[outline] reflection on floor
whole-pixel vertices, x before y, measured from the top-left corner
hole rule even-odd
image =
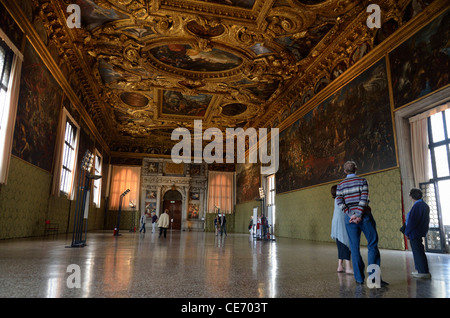
[[[415,279],[410,274],[414,269],[412,253],[407,251],[381,250],[381,268],[383,279],[390,284],[387,288],[373,289],[356,284],[352,275],[337,273],[337,252],[335,244],[283,238],[278,238],[274,241],[261,241],[244,234],[230,234],[226,237],[216,237],[213,233],[172,231],[165,239],[147,230],[146,234],[124,232],[117,238],[110,232],[87,233],[87,246],[80,248],[70,248],[71,236],[60,235],[56,237],[5,240],[0,241],[0,297],[54,297],[58,298],[75,297],[146,297],[213,298],[218,297],[251,298],[336,297],[352,298],[357,297],[409,298],[422,297],[445,298],[450,297],[450,254],[427,254],[432,280]],[[363,258],[367,261],[367,249],[362,248]]]

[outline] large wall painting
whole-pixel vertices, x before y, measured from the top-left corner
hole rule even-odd
[[[236,200],[237,204],[242,203],[249,201],[253,201],[259,197],[259,188],[261,185],[261,181],[260,164],[254,163],[240,163],[236,165],[236,183],[237,187],[236,192]]]
[[[27,42],[24,55],[24,61],[22,71],[20,89],[13,143],[12,154],[50,172],[51,170],[56,137],[56,133],[58,117],[62,101],[62,90],[31,45]]]
[[[450,66],[450,10],[448,10],[438,17],[395,49],[389,55],[392,80],[394,103],[394,107],[398,108],[449,84]]]
[[[393,167],[397,165],[391,111],[389,100],[388,85],[385,60],[382,59],[320,104],[310,112],[280,133],[279,164],[279,169],[276,175],[276,190],[280,193],[341,179],[345,176],[342,169],[343,163],[348,160],[355,160],[359,168],[358,173],[363,174]]]

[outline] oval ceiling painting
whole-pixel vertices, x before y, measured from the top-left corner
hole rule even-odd
[[[227,116],[236,116],[241,114],[247,110],[247,106],[245,104],[235,103],[231,103],[233,104],[229,104],[222,107],[222,114],[226,115]]]
[[[170,44],[167,45],[156,47],[150,50],[151,54],[162,63],[188,71],[203,72],[217,72],[229,70],[239,66],[242,62],[241,58],[231,53],[218,49],[213,48],[210,52],[203,52],[195,49],[191,46],[186,44]]]
[[[129,92],[125,92],[120,95],[121,100],[128,105],[134,107],[144,107],[148,104],[149,100],[147,97],[138,93]]]

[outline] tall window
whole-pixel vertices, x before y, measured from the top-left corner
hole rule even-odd
[[[101,180],[103,179],[95,179],[93,183],[93,201],[94,205],[98,208],[100,208],[101,202]],[[97,175],[101,175],[102,173],[102,157],[98,151],[99,150],[95,150],[94,152],[95,156],[94,161],[94,174]]]
[[[429,174],[432,177],[430,181],[436,181],[438,189],[443,223],[444,227],[448,227],[450,231],[450,198],[448,194],[450,193],[450,108],[428,117],[429,159],[430,157]]]
[[[8,174],[11,152],[14,126],[20,87],[20,79],[23,56],[12,43],[0,28],[0,183],[6,183]]]
[[[424,195],[424,199],[430,207],[430,222],[426,240],[426,250],[432,252],[441,252],[447,249],[450,253],[450,198],[448,194],[450,190],[450,102],[433,107],[409,118],[411,137],[411,162],[413,175],[403,168],[404,175],[413,177],[413,184],[410,177],[401,179],[411,186],[420,187]],[[436,103],[436,99],[427,99],[413,106],[412,110],[416,112]],[[399,148],[399,158],[402,163],[400,155],[408,150],[404,146]],[[399,124],[396,132],[403,132],[405,127]],[[401,123],[404,117],[396,115],[397,123]],[[399,146],[404,138],[399,138]],[[405,112],[400,115],[412,113]],[[403,160],[407,159],[406,155]]]
[[[72,121],[67,117],[66,121],[64,142],[61,175],[60,191],[67,195],[71,192],[73,184],[75,169],[75,161],[78,138],[77,137],[78,129]]]
[[[275,205],[275,175],[271,175],[267,177],[267,192],[268,190],[267,197],[267,205]]]
[[[80,127],[70,115],[67,109],[63,108],[60,113],[57,135],[54,163],[54,169],[51,193],[58,196],[61,192],[66,195],[69,199],[74,199],[74,193],[75,183],[74,185],[76,167],[78,152],[78,147],[80,131]]]
[[[12,62],[14,54],[12,50],[8,47],[4,41],[0,40],[0,106],[1,104],[0,113],[0,130],[4,128],[4,121],[5,115],[9,107],[6,107],[7,95],[11,70]]]
[[[214,207],[219,207],[221,212],[226,213],[233,213],[233,181],[234,173],[228,172],[209,171],[208,180],[208,212],[212,213],[216,212]]]
[[[270,234],[275,234],[276,207],[275,200],[276,189],[275,184],[275,174],[271,175],[270,174],[267,178],[267,214],[268,221],[271,227],[270,232],[272,233]]]
[[[130,210],[129,201],[139,202],[139,195],[140,173],[140,167],[120,166],[113,166],[112,171],[111,189],[110,198],[110,210],[119,210],[119,204],[122,203],[121,210]],[[121,203],[121,196],[128,188],[130,191],[127,195],[123,197]]]

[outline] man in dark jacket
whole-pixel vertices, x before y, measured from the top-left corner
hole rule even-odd
[[[424,246],[421,239],[426,236],[429,226],[429,207],[422,199],[422,190],[413,187],[410,191],[410,196],[413,201],[413,205],[410,211],[408,212],[406,221],[405,236],[409,239],[413,255],[416,271],[411,273],[414,278],[421,278],[428,279],[432,277],[429,271],[427,259],[425,252]]]

